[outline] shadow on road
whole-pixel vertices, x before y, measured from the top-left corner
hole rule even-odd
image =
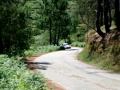
[[[32,70],[36,69],[47,70],[49,64],[50,65],[52,64],[48,62],[24,62],[26,63],[28,68]]]
[[[66,49],[66,51],[73,51],[78,50],[80,49]]]

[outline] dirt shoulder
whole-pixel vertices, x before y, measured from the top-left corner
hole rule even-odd
[[[56,83],[51,80],[48,80],[47,78],[47,85],[49,90],[65,90],[62,86]],[[45,54],[47,53],[42,54],[37,56],[26,57],[26,63],[27,61],[28,63],[27,67],[34,72],[35,72],[36,65],[35,64],[31,64],[28,62],[35,62],[34,61],[35,59]]]

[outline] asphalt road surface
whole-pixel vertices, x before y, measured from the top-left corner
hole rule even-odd
[[[120,74],[111,73],[103,70],[97,69],[96,67],[86,64],[81,61],[78,61],[77,58],[78,53],[82,51],[82,49],[81,48],[77,48],[73,47],[72,49],[68,50],[54,52],[40,56],[41,57],[36,58],[34,62],[37,62],[38,64],[37,68],[36,69],[42,73],[45,77],[60,85],[66,89],[64,90],[120,90]]]

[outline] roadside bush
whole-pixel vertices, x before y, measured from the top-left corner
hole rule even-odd
[[[34,41],[33,45],[36,46],[40,46],[49,45],[49,36],[48,38],[49,34],[47,31],[43,33],[38,35],[34,36]]]
[[[47,31],[39,35],[34,36],[34,41],[32,45],[31,43],[30,49],[29,49],[24,52],[25,56],[39,55],[49,52],[58,50],[58,46],[50,45],[49,44],[49,39],[48,34],[49,34]]]
[[[35,74],[32,72],[31,72],[28,70],[27,69],[24,64],[25,63],[23,63],[15,58],[11,57],[13,58],[8,58],[8,56],[6,55],[0,55],[0,90],[47,90],[47,89],[46,85],[45,80],[42,76],[42,75]]]
[[[39,55],[50,52],[58,50],[59,47],[57,46],[52,45],[42,46],[33,46],[35,45],[31,46],[29,50],[25,51],[25,54],[26,56]]]
[[[81,48],[85,47],[85,42],[74,42],[70,45],[77,47],[81,47]]]

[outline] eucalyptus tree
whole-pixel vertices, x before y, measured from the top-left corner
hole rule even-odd
[[[25,8],[27,11],[29,17],[26,19],[29,21],[28,24],[29,28],[31,29],[35,36],[36,35],[41,34],[42,31],[43,33],[42,26],[42,21],[44,21],[44,17],[43,13],[44,9],[44,5],[42,1],[43,0],[27,0],[26,5],[25,3]]]
[[[66,10],[68,5],[68,0],[43,0],[45,7],[45,15],[46,19],[45,20],[46,24],[44,24],[46,28],[47,27],[49,29],[50,39],[50,44],[55,44],[53,45],[57,44],[57,45],[59,44],[59,40],[63,38],[67,38],[68,37],[70,28],[69,29],[70,22],[70,18]]]
[[[120,6],[119,7],[120,1],[118,0],[86,0],[88,1],[82,0],[77,0],[77,1],[79,4],[79,14],[81,18],[80,19],[82,22],[86,24],[89,28],[93,28],[100,36],[104,38],[107,34],[108,33],[110,33],[111,29],[110,31],[111,24],[112,26],[112,21],[115,21],[116,27],[117,25],[117,30],[120,30]],[[101,26],[105,26],[105,31],[101,30]]]
[[[49,41],[51,45],[53,42],[52,38],[53,38],[52,30],[53,24],[53,20],[52,20],[54,16],[53,17],[54,5],[52,2],[52,0],[43,0],[44,6],[44,12],[43,17],[44,15],[44,21],[42,23],[44,24],[42,24],[44,29],[48,29],[49,31]]]
[[[81,21],[80,22],[79,11],[79,6],[77,1],[75,0],[69,0],[68,3],[67,13],[68,13],[71,19],[71,34],[78,32],[77,31],[77,26],[79,25]]]

